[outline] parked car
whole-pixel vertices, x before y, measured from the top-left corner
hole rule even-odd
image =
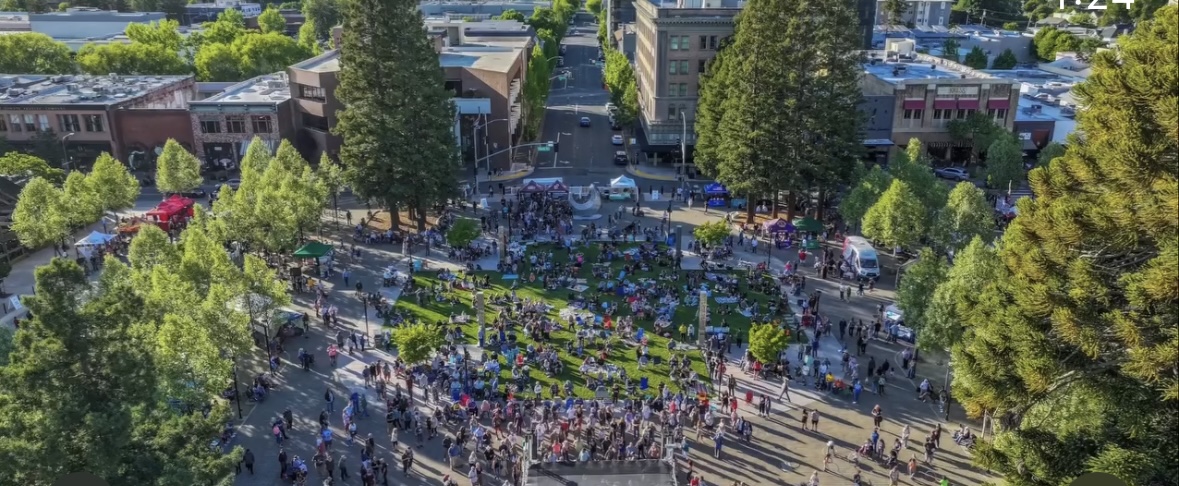
[[[611,137],[611,143],[614,145],[619,146],[623,145],[623,139],[622,135],[618,134],[616,134]]]
[[[964,168],[958,167],[948,167],[944,168],[935,169],[935,174],[939,177],[952,180],[961,181],[968,180],[970,177],[968,173]]]
[[[613,161],[614,165],[625,166],[629,164],[627,153],[624,151],[616,151]]]
[[[617,107],[611,102],[607,102],[605,106],[605,108],[608,114],[612,115],[617,111]]]
[[[621,126],[615,119],[611,118],[610,122],[612,131],[613,130],[621,130]]]
[[[197,188],[192,190],[176,193],[170,193],[164,194],[165,198],[170,197],[174,195],[178,195],[187,198],[193,199],[204,198],[208,196],[208,192],[202,188]]]
[[[579,123],[580,127],[590,127],[591,125],[591,119],[588,117],[581,117]]]

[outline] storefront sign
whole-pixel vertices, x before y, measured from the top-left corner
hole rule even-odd
[[[937,97],[949,97],[953,96],[962,97],[977,97],[979,93],[979,86],[941,86],[937,88]]]

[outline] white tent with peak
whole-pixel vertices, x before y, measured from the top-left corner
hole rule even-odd
[[[634,180],[623,175],[611,180],[609,186],[609,198],[612,200],[624,200],[636,198],[638,190]]]

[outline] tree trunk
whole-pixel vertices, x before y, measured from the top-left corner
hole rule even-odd
[[[826,197],[827,193],[825,188],[820,188],[818,194],[818,205],[816,211],[816,219],[820,221],[820,222],[824,221],[825,212],[826,206]]]
[[[772,218],[778,218],[779,214],[779,191],[774,191],[772,201]]]
[[[389,213],[391,229],[395,231],[399,231],[401,226],[400,215],[400,210],[399,205],[393,204],[388,209]]]
[[[746,195],[746,223],[751,223],[755,222],[756,218],[755,207],[755,202],[752,195]]]
[[[794,219],[796,211],[796,207],[795,203],[796,199],[795,191],[788,191],[786,200],[787,206],[787,215],[786,219],[792,222]]]

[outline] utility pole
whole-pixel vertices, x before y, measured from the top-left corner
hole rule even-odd
[[[605,38],[606,46],[613,47],[612,22],[612,4],[611,0],[604,0],[604,7],[606,10],[606,40]]]

